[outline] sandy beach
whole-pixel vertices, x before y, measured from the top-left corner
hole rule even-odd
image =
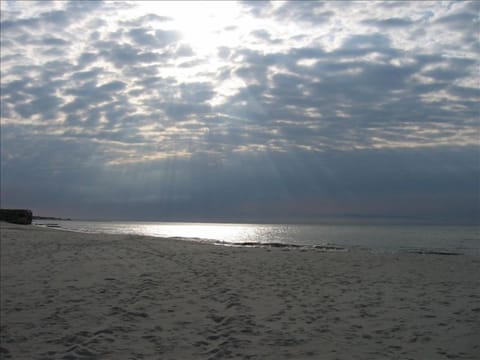
[[[121,235],[82,234],[51,229],[1,223],[1,331],[0,358],[5,359],[478,359],[480,354],[480,257],[466,255],[376,254],[363,251],[331,251],[279,248],[225,247],[178,240]]]

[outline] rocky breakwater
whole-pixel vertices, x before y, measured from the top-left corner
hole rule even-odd
[[[12,223],[19,224],[28,225],[32,223],[32,211],[27,209],[0,209],[0,221],[4,221]]]

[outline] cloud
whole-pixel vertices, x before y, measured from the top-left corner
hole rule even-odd
[[[279,20],[285,20],[316,25],[328,22],[335,12],[329,10],[325,10],[325,3],[316,1],[305,1],[293,3],[291,2],[284,2],[279,5],[271,1],[242,1],[242,3],[247,10],[254,16],[259,17],[273,17]]]
[[[132,20],[124,21],[120,21],[120,25],[130,28],[132,28],[144,26],[147,24],[155,24],[168,22],[174,20],[170,17],[157,15],[157,14],[150,13],[136,18]]]
[[[242,0],[241,3],[252,15],[256,16],[260,16],[268,13],[271,9],[272,3],[269,1],[264,1],[246,0]]]
[[[2,31],[10,31],[14,32],[30,30],[36,30],[38,27],[63,30],[70,25],[77,22],[95,11],[99,10],[103,7],[103,3],[100,1],[88,1],[84,2],[70,1],[65,3],[65,9],[43,11],[41,4],[39,7],[37,6],[43,2],[38,2],[34,4],[31,4],[41,11],[30,17],[20,17],[1,21],[1,25]],[[7,8],[5,17],[8,17],[8,8],[9,4],[6,4]]]
[[[353,49],[366,49],[372,51],[384,50],[389,48],[391,42],[388,36],[378,33],[368,34],[353,35],[348,37],[342,44],[342,48]]]
[[[230,154],[220,161],[200,154],[188,159],[184,158],[156,160],[149,163],[139,163],[110,167],[99,167],[98,157],[106,156],[103,144],[93,141],[86,147],[77,142],[70,142],[54,137],[39,137],[32,143],[17,130],[5,127],[4,142],[19,142],[24,152],[9,154],[16,160],[2,164],[3,187],[26,189],[17,195],[17,201],[27,201],[36,208],[42,208],[46,201],[54,201],[53,208],[69,207],[70,213],[80,217],[89,217],[92,208],[105,209],[104,216],[131,219],[234,219],[269,221],[282,219],[299,220],[347,216],[351,213],[402,217],[425,222],[459,221],[474,221],[479,210],[476,199],[470,195],[475,192],[480,174],[476,165],[478,160],[472,148],[432,148],[404,150],[364,150],[353,153],[333,151],[326,153],[291,152],[287,155],[276,153],[252,153]],[[2,199],[13,201],[8,192],[2,194]],[[63,153],[73,155],[68,160]],[[412,208],[411,202],[419,204]]]
[[[25,118],[29,118],[33,115],[37,114],[41,114],[45,118],[52,118],[56,112],[57,108],[62,102],[60,98],[53,96],[45,95],[47,96],[40,96],[29,102],[18,105],[15,109],[15,111]]]
[[[178,32],[174,31],[160,30],[155,30],[152,34],[148,29],[140,28],[132,28],[128,33],[130,37],[136,44],[150,47],[161,48],[173,43],[177,41],[181,38]]]
[[[263,40],[270,40],[270,35],[266,30],[262,29],[258,30],[256,30],[251,33],[253,36]]]
[[[478,152],[478,3],[379,3],[369,8],[355,2],[240,2],[232,25],[204,23],[181,12],[141,12],[135,3],[60,2],[51,5],[2,2],[2,37],[1,111],[2,111],[2,193],[33,185],[17,179],[30,173],[48,174],[49,169],[58,172],[52,179],[47,175],[39,183],[48,188],[48,182],[70,181],[72,185],[62,187],[65,199],[101,198],[106,209],[130,184],[120,176],[123,165],[125,173],[137,174],[140,168],[145,177],[142,189],[132,189],[132,204],[162,207],[165,200],[171,206],[170,215],[183,212],[193,216],[207,203],[212,217],[220,206],[229,207],[231,214],[246,216],[247,210],[278,212],[278,216],[287,216],[289,211],[307,216],[327,214],[327,207],[316,206],[308,198],[321,200],[332,205],[337,201],[338,213],[354,207],[354,200],[340,197],[350,192],[356,201],[378,195],[369,212],[388,208],[393,214],[397,203],[399,213],[410,213],[398,197],[433,196],[430,203],[437,206],[442,192],[446,197],[443,201],[458,209],[472,209],[472,201],[465,200],[475,195],[472,179],[479,175],[471,169]],[[154,194],[155,184],[169,182],[175,188],[171,196]],[[32,165],[42,158],[51,159],[41,169]],[[393,171],[389,165],[397,160],[406,166]],[[178,165],[175,181],[166,173]],[[209,38],[194,38],[196,28]],[[446,183],[465,188],[462,194]],[[93,189],[97,187],[106,192],[103,198]],[[447,168],[436,162],[443,157],[446,159]],[[289,210],[281,214],[277,209],[282,204]],[[41,196],[26,192],[40,202]],[[163,185],[164,194],[170,193],[167,185]],[[459,160],[463,156],[470,160],[463,162]]]
[[[389,29],[390,28],[401,28],[408,27],[414,24],[414,23],[411,19],[405,18],[401,18],[394,17],[385,19],[377,20],[366,20],[362,21],[362,23],[380,28],[380,29],[385,28]]]
[[[474,12],[467,11],[463,12],[459,12],[441,17],[436,20],[434,24],[448,25],[450,29],[460,30],[469,29],[475,26],[478,21],[478,12],[476,15]]]
[[[96,45],[100,50],[100,55],[108,61],[115,65],[118,68],[122,68],[126,66],[129,66],[140,63],[152,63],[160,61],[162,58],[160,54],[152,51],[144,51],[129,44],[125,43],[118,43],[114,41],[99,41]]]
[[[335,12],[328,10],[324,10],[324,3],[320,2],[298,2],[300,3],[285,2],[283,5],[276,9],[273,13],[278,19],[287,18],[291,21],[300,22],[304,22],[317,25],[327,22],[331,19]]]
[[[253,148],[261,142],[279,149],[288,149],[292,146],[307,147],[318,150],[338,147],[345,148],[384,146],[388,142],[382,129],[394,122],[409,118],[400,134],[405,136],[404,146],[411,146],[410,141],[417,137],[405,130],[423,116],[431,122],[435,117],[444,118],[454,114],[450,111],[439,112],[432,105],[410,96],[391,96],[395,91],[400,94],[415,91],[420,95],[431,94],[441,91],[476,94],[467,86],[452,88],[450,82],[466,77],[471,73],[470,65],[452,67],[453,62],[433,55],[407,55],[393,45],[390,34],[347,34],[337,48],[329,51],[319,46],[294,47],[286,51],[270,52],[222,47],[220,56],[230,59],[233,66],[217,79],[211,78],[211,84],[173,81],[167,81],[158,70],[158,64],[169,64],[180,54],[191,56],[196,55],[188,45],[176,46],[181,38],[178,32],[173,30],[154,30],[147,24],[151,21],[166,22],[171,20],[146,15],[128,23],[133,27],[104,34],[91,44],[90,50],[76,58],[77,70],[69,79],[84,82],[74,90],[64,89],[65,95],[76,97],[67,101],[55,101],[51,98],[18,104],[17,109],[20,115],[34,115],[32,104],[44,103],[53,115],[55,106],[66,115],[69,123],[83,121],[97,117],[108,120],[106,126],[131,118],[137,112],[133,103],[135,97],[141,98],[142,112],[159,114],[161,123],[170,124],[193,116],[200,123],[215,117],[231,122],[235,117],[250,125],[248,138]],[[242,80],[245,86],[216,107],[209,103],[218,95],[214,83],[236,78]],[[108,85],[96,83],[98,77],[115,73],[103,66],[93,66],[102,58],[127,77],[127,81],[112,80]],[[413,20],[400,22],[398,17],[378,20],[362,20],[360,22],[386,26],[413,23]],[[292,16],[286,16],[291,22],[305,17],[320,5],[303,5]],[[255,30],[251,35],[270,42],[272,35],[265,30]],[[216,125],[222,133],[226,128],[236,128],[235,124],[209,123],[208,128],[214,132]],[[261,10],[279,14],[287,8],[262,5]],[[417,107],[413,114],[394,114],[395,109]],[[188,66],[194,69],[205,63],[199,60],[191,60]],[[233,152],[237,147],[248,148],[248,144],[232,143],[229,148]],[[283,139],[266,138],[267,134],[283,134]],[[434,82],[426,84],[416,80],[416,75]],[[165,51],[165,47],[175,44],[176,52]],[[397,136],[398,142],[390,142],[394,147],[401,143],[401,137]],[[359,121],[371,127],[366,132]],[[427,138],[418,145],[436,141]],[[122,106],[117,102],[121,99],[127,100]],[[334,15],[336,9],[329,9],[330,15]],[[104,102],[112,102],[111,106],[99,104]],[[168,91],[157,87],[167,85]],[[328,140],[337,135],[335,143]],[[306,67],[301,61],[311,62]],[[438,128],[437,134],[446,134]],[[211,148],[218,148],[213,144],[209,144]]]
[[[43,44],[48,45],[54,46],[58,46],[67,45],[68,43],[68,42],[62,39],[53,37],[51,37],[43,39]]]

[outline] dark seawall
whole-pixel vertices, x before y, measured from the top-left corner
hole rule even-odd
[[[0,209],[0,220],[12,223],[26,225],[30,225],[32,222],[32,211],[27,209]]]

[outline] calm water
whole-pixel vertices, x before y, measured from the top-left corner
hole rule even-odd
[[[473,226],[409,226],[391,225],[385,226],[373,225],[286,225],[250,224],[194,223],[155,222],[94,222],[72,221],[35,221],[36,224],[56,223],[61,229],[91,233],[132,234],[145,235],[157,237],[170,237],[192,239],[229,244],[253,243],[266,244],[270,243],[281,244],[315,246],[337,246],[351,248],[365,248],[372,251],[388,252],[407,251],[437,251],[458,252],[467,254],[480,255],[480,228]]]

